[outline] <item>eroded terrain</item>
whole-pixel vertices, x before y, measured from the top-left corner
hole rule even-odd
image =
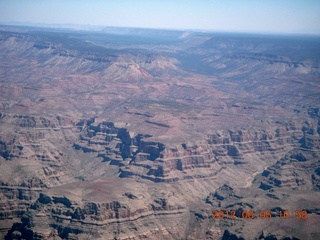
[[[126,29],[113,32],[109,29],[98,32],[12,27],[1,26],[0,35],[0,182],[0,235],[7,239],[227,239],[283,239],[318,239],[320,218],[320,166],[319,162],[320,140],[320,83],[319,38],[296,36],[268,36]],[[235,218],[212,219],[214,210],[237,211]],[[260,210],[271,210],[272,219],[261,219],[259,215]],[[307,211],[307,219],[295,218],[296,210]],[[246,219],[240,213],[253,210],[256,216],[252,219]],[[278,212],[288,210],[292,213],[289,219],[282,219]]]

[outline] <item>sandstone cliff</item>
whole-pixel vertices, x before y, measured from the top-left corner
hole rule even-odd
[[[284,44],[280,44],[272,38],[201,33],[179,34],[160,45],[146,40],[136,42],[132,36],[118,36],[93,33],[87,34],[69,31],[10,28],[1,27],[0,38],[0,238],[11,239],[253,239],[318,239],[320,170],[319,161],[320,140],[319,85],[319,59],[312,54],[317,51],[318,39],[303,40],[296,38],[280,39]],[[235,219],[213,219],[213,210],[236,211]],[[260,219],[259,211],[270,209],[272,220]],[[295,218],[295,210],[306,211],[309,218],[303,220]],[[242,216],[243,210],[256,212],[255,218],[248,220]],[[290,211],[291,218],[286,221],[280,216],[280,211]]]

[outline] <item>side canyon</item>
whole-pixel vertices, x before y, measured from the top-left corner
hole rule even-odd
[[[116,34],[107,28],[99,31],[83,31],[29,27],[0,26],[0,238],[8,239],[316,239],[320,237],[319,225],[320,221],[320,97],[320,39],[316,37],[286,36],[265,36],[245,34],[204,33],[134,29],[119,29]],[[235,211],[235,218],[213,219],[214,210]],[[271,219],[261,219],[259,213],[270,209]],[[241,213],[252,210],[256,215],[252,219],[245,218]],[[308,217],[304,219],[295,217],[296,210],[306,212]],[[289,219],[283,219],[279,212],[289,210],[291,215]]]

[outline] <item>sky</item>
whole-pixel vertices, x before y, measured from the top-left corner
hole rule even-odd
[[[104,0],[0,0],[0,23],[21,23],[64,24],[79,24],[105,26],[137,27],[150,28],[173,29],[212,30],[212,31],[269,33],[296,34],[315,34],[320,35],[320,0]]]

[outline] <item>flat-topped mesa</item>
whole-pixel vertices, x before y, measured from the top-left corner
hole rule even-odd
[[[199,144],[199,145],[188,146],[187,144],[183,144],[177,147],[164,150],[161,157],[164,159],[164,164],[166,169],[165,172],[169,170],[169,169],[174,170],[178,170],[182,171],[188,169],[198,167],[210,167],[210,163],[214,163],[214,156],[210,150],[208,145]]]
[[[293,132],[298,130],[294,123],[290,123],[285,126],[280,126],[275,129],[263,130],[255,130],[257,131],[251,130],[230,130],[218,131],[214,133],[208,134],[208,143],[211,144],[224,144],[239,143],[246,142],[261,141],[276,140],[276,138],[281,137],[289,137],[288,132]]]
[[[120,168],[120,177],[138,176],[155,182],[170,182],[192,177],[192,175],[198,173],[189,173],[188,170],[199,168],[209,168],[213,167],[214,172],[218,171],[221,167],[217,167],[216,160],[208,144],[203,144],[188,146],[184,144],[168,148],[161,144],[153,142],[144,142],[149,147],[145,149],[156,149],[156,154],[161,149],[157,146],[161,146],[165,147],[160,153],[158,157],[154,161],[149,153],[138,153],[133,161],[130,162],[130,165]]]
[[[120,169],[120,177],[126,177],[134,175],[143,175],[148,178],[152,176],[157,177],[163,177],[173,170],[177,170],[181,171],[187,169],[197,167],[210,167],[213,157],[205,146],[196,146],[187,149],[181,145],[167,149],[163,143],[152,140],[151,135],[138,134],[130,131],[122,125],[117,124],[110,122],[103,121],[94,118],[87,121],[80,121],[77,125],[81,131],[79,140],[74,145],[75,149],[90,152],[97,153],[97,157],[102,157],[104,161],[109,161],[111,164],[125,167]]]
[[[270,159],[278,159],[293,147],[299,145],[297,140],[302,136],[302,132],[298,130],[297,131],[295,126],[280,127],[274,130],[265,131],[249,131],[239,130],[219,131],[213,134],[209,134],[207,140],[200,143],[185,143],[177,147],[166,148],[161,154],[159,158],[154,161],[153,165],[148,172],[148,175],[153,175],[157,177],[161,177],[166,178],[171,171],[179,171],[185,175],[183,178],[187,177],[187,175],[191,176],[193,174],[185,170],[196,168],[216,168],[216,165],[224,163],[243,164],[247,163],[246,156],[250,157],[250,154],[255,152],[262,153],[261,160],[266,158],[264,156],[267,152]]]
[[[299,146],[298,140],[303,137],[303,132],[297,128],[294,124],[290,123],[266,130],[223,130],[208,134],[206,139],[196,142],[190,142],[168,147],[162,143],[155,140],[151,135],[145,134],[138,134],[128,130],[126,124],[114,123],[94,118],[89,120],[80,122],[77,124],[81,131],[79,140],[74,145],[75,149],[81,149],[85,152],[91,152],[102,158],[111,164],[119,166],[119,176],[122,178],[136,176],[156,182],[176,181],[180,179],[185,179],[197,177],[209,177],[213,174],[221,170],[223,163],[232,164],[247,164],[251,154],[256,152],[261,153],[261,159],[256,161],[270,161],[278,159],[295,146]],[[191,169],[212,169],[211,173],[197,173]]]
[[[302,137],[302,131],[293,124],[289,124],[286,126],[280,126],[274,129],[249,131],[247,130],[238,130],[220,131],[208,135],[208,142],[212,147],[215,155],[220,156],[226,156],[237,157],[242,154],[250,153],[255,152],[260,152],[275,151],[280,150],[285,147],[291,145],[296,145],[299,143],[296,141]]]
[[[87,121],[80,121],[77,125],[81,131],[79,140],[73,144],[76,150],[82,150],[85,152],[98,152],[98,157],[102,157],[105,161],[109,161],[113,164],[118,165],[124,165],[123,161],[134,161],[137,154],[141,152],[147,154],[147,159],[152,160],[157,158],[164,147],[164,145],[160,143],[141,141],[145,138],[152,137],[149,135],[137,134],[133,132],[130,132],[120,124],[116,124],[111,122],[103,121],[94,118]],[[139,159],[138,155],[137,159]]]

